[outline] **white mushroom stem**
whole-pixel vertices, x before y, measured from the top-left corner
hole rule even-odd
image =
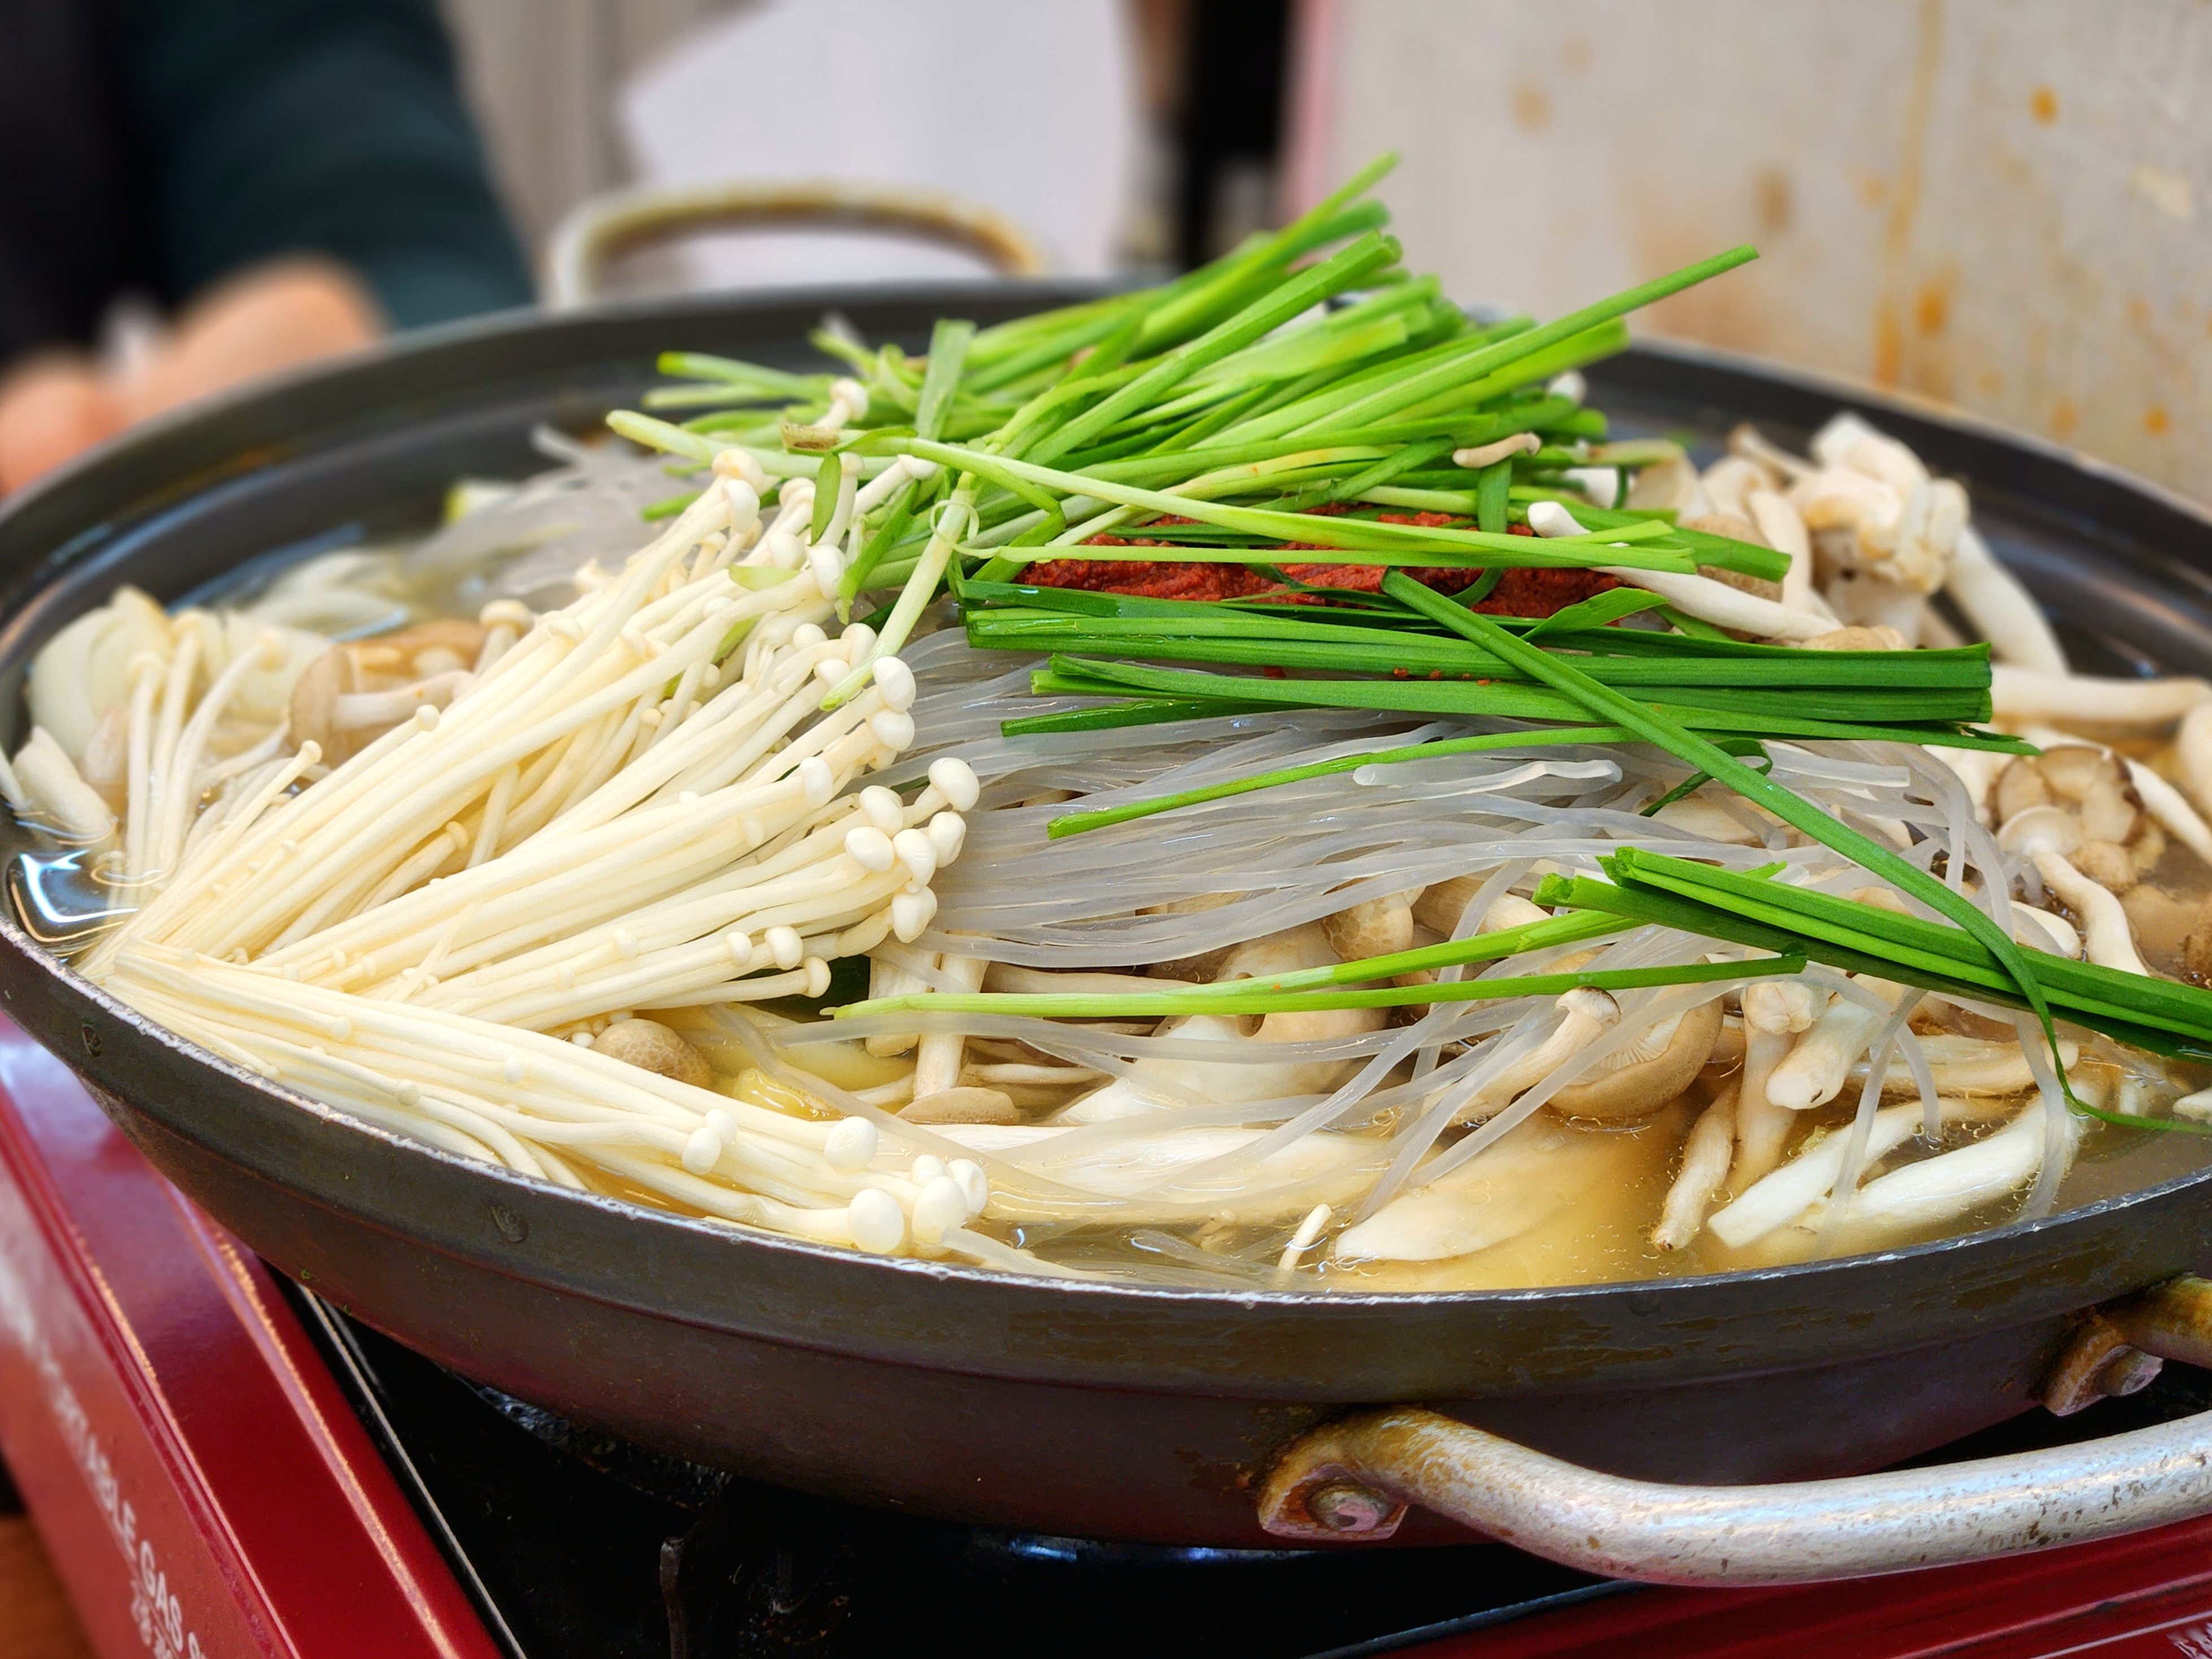
[[[1841,1091],[1852,1066],[1887,1018],[1890,1006],[1871,1007],[1850,997],[1838,996],[1794,1045],[1768,1081],[1767,1097],[1775,1103],[1792,1110],[1803,1110],[1828,1103]],[[1893,1006],[1902,993],[1899,986],[1866,975],[1855,975],[1855,982]]]
[[[1655,1248],[1664,1252],[1681,1249],[1692,1243],[1705,1224],[1707,1209],[1725,1183],[1734,1155],[1738,1085],[1731,1083],[1700,1115],[1685,1141],[1680,1168],[1666,1196],[1661,1218],[1650,1237]]]
[[[1481,469],[1522,454],[1533,453],[1541,448],[1541,441],[1534,433],[1517,433],[1479,447],[1455,450],[1452,459],[1455,465],[1469,469]]]
[[[2018,580],[1997,562],[1984,538],[1970,525],[1960,528],[1948,570],[1945,586],[1967,619],[1990,645],[1993,655],[2001,662],[2045,675],[2063,676],[2069,669],[2063,652],[2041,609]]]
[[[1656,593],[1685,613],[1712,624],[1767,638],[1801,641],[1832,631],[1835,624],[1829,619],[1790,607],[1705,577],[1624,567],[1603,567],[1603,573],[1627,584]],[[1565,507],[1553,501],[1531,502],[1527,521],[1540,537],[1561,537],[1585,533]]]
[[[1771,548],[1785,554],[1791,562],[1782,579],[1780,601],[1784,607],[1817,614],[1821,607],[1814,584],[1814,571],[1809,535],[1802,515],[1785,496],[1770,489],[1754,489],[1747,492],[1745,499],[1750,519]]]
[[[1784,450],[1765,438],[1755,427],[1747,422],[1732,428],[1727,440],[1731,455],[1752,462],[1771,477],[1784,482],[1799,481],[1818,470],[1814,463]]]
[[[2016,1040],[1991,1041],[1967,1036],[1933,1035],[1918,1038],[1937,1092],[1943,1097],[2013,1096],[2036,1086],[2035,1069]],[[1888,1061],[1881,1089],[1885,1096],[1917,1095],[1920,1087],[1906,1061],[1898,1057]],[[2060,1042],[2061,1066],[2070,1070],[2079,1059],[2079,1045],[2068,1039]],[[1851,1077],[1862,1079],[1869,1064],[1863,1060],[1854,1064]]]
[[[2081,959],[2084,945],[2079,932],[2063,918],[2014,899],[2009,907],[2015,921],[2014,935],[2019,943],[2073,960]]]
[[[1788,1163],[1750,1185],[1738,1198],[1712,1215],[1706,1223],[1715,1236],[1732,1249],[1742,1249],[1791,1221],[1833,1188],[1842,1171],[1851,1137],[1848,1127],[1832,1131]],[[1872,1164],[1920,1131],[1923,1113],[1917,1104],[1886,1108],[1875,1115],[1865,1153],[1864,1164]]]
[[[918,1051],[913,1091],[916,1099],[958,1086],[966,1040],[962,1033],[933,1032],[921,1036]],[[939,958],[939,971],[961,992],[974,992],[981,988],[988,964],[984,958],[945,954]]]
[[[2086,954],[2092,963],[2147,976],[2149,972],[2135,947],[2131,927],[2120,900],[2106,888],[2085,876],[2059,853],[2040,850],[2033,854],[2033,865],[2047,887],[2081,920]]]
[[[1469,1109],[1500,1106],[1547,1078],[1620,1021],[1621,1009],[1613,997],[1602,991],[1580,988],[1560,995],[1555,1005],[1560,1014],[1559,1022],[1547,1037],[1534,1049],[1507,1066],[1486,1084],[1469,1104]]]
[[[2130,780],[2147,809],[2160,825],[2209,865],[2212,865],[2212,829],[2177,788],[2145,763],[2132,757],[2123,757]]]
[[[1993,665],[1991,691],[1995,718],[2009,722],[2067,722],[2103,726],[2158,726],[2171,723],[2212,697],[2212,684],[2195,677],[2152,679],[2099,678],[2048,672],[1999,663]]]
[[[1771,1084],[1775,1069],[1788,1057],[1796,1039],[1786,1031],[1763,1031],[1746,1024],[1746,1053],[1733,1124],[1737,1145],[1736,1168],[1740,1179],[1754,1179],[1775,1167],[1795,1121],[1790,1110],[1771,1098]]]

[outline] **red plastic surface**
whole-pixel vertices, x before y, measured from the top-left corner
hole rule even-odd
[[[0,1018],[0,1444],[102,1659],[283,1656],[289,1659],[493,1659],[498,1650],[264,1267],[175,1193],[115,1131],[67,1070]],[[1990,1563],[1845,1584],[1741,1592],[1639,1589],[1399,1651],[1431,1659],[2212,1659],[2212,1518],[2128,1538]]]
[[[1986,1563],[1843,1583],[1748,1591],[1644,1589],[1404,1651],[1420,1659],[1593,1659],[1597,1656],[1632,1656],[1636,1659],[2035,1659],[2092,1655],[2096,1659],[2212,1659],[2212,1518],[2116,1540]]]
[[[0,1445],[92,1641],[103,1659],[216,1659],[216,1656],[494,1659],[499,1650],[265,1268],[155,1174],[59,1063],[0,1019]]]

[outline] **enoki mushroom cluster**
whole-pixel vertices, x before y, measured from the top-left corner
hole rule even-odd
[[[405,713],[380,707],[368,722],[388,727],[326,776],[312,738],[192,820],[198,799],[163,777],[198,778],[206,738],[267,647],[240,651],[187,708],[197,638],[189,631],[168,671],[137,670],[127,730],[155,786],[126,808],[124,882],[143,902],[83,959],[83,970],[158,1019],[240,1066],[440,1146],[573,1187],[626,1184],[711,1215],[877,1251],[945,1244],[985,1202],[981,1169],[873,1171],[879,1140],[872,1122],[806,1117],[725,1097],[683,1077],[592,1049],[616,1016],[823,994],[834,959],[921,934],[933,916],[933,877],[958,857],[976,783],[961,762],[941,758],[911,798],[861,781],[913,744],[914,678],[896,656],[873,659],[864,692],[823,714],[823,687],[850,674],[874,642],[865,627],[827,633],[834,612],[812,570],[749,560],[789,528],[763,525],[753,486],[734,477],[573,605],[532,621],[502,601],[481,617],[471,667],[435,662]],[[347,698],[392,699],[397,688],[349,690],[301,676],[289,708],[317,697],[325,726],[345,724]]]

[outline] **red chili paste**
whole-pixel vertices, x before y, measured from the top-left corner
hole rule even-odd
[[[1202,601],[1275,597],[1289,604],[1327,602],[1279,586],[1247,566],[1179,560],[1131,561],[1061,559],[1033,562],[1023,574],[1034,585],[1151,598]],[[1472,608],[1487,615],[1542,617],[1619,585],[1614,578],[1589,569],[1510,568],[1502,571],[1496,588]],[[1379,591],[1385,567],[1282,562],[1277,567],[1293,580],[1309,586],[1371,593]],[[1405,574],[1437,591],[1456,594],[1484,574],[1480,569],[1410,566]],[[1414,514],[1382,513],[1381,521],[1426,527],[1468,525],[1466,519],[1429,511]],[[1098,535],[1087,539],[1084,545],[1124,547],[1170,546],[1158,540]],[[1316,548],[1320,544],[1291,543],[1285,549]],[[1315,511],[1329,517],[1345,509],[1323,507]],[[1525,526],[1514,525],[1510,533],[1532,534]]]

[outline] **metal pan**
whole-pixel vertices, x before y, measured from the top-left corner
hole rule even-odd
[[[1479,1294],[1279,1295],[1044,1283],[751,1236],[560,1190],[363,1127],[193,1049],[69,974],[10,922],[0,922],[0,993],[11,1016],[77,1069],[156,1166],[274,1264],[374,1326],[470,1376],[644,1443],[799,1487],[939,1515],[1075,1534],[1236,1547],[1312,1523],[1257,1500],[1285,1446],[1348,1407],[1419,1401],[1524,1446],[1616,1477],[1725,1482],[1803,1480],[1876,1468],[2027,1408],[2081,1310],[2212,1261],[2212,1182],[2177,1136],[2136,1152],[2138,1189],[2029,1225],[1838,1263],[1659,1283]],[[672,345],[799,365],[805,332],[832,306],[866,334],[921,346],[941,312],[992,320],[1070,296],[1054,288],[997,286],[658,303],[548,318],[515,315],[441,333],[146,429],[8,504],[0,517],[0,707],[43,639],[128,579],[169,599],[247,558],[424,521],[456,473],[521,473],[533,422],[582,428],[650,380],[654,354]],[[2212,523],[2193,507],[2071,456],[1989,430],[1717,357],[1644,347],[1592,377],[1602,404],[1641,428],[1717,433],[1747,417],[1790,436],[1851,403],[1973,490],[1978,520],[2067,627],[2083,665],[2212,666]],[[1464,1537],[1443,1519],[1415,1511],[1399,1539]],[[1382,1535],[1354,1501],[1342,1535]]]

